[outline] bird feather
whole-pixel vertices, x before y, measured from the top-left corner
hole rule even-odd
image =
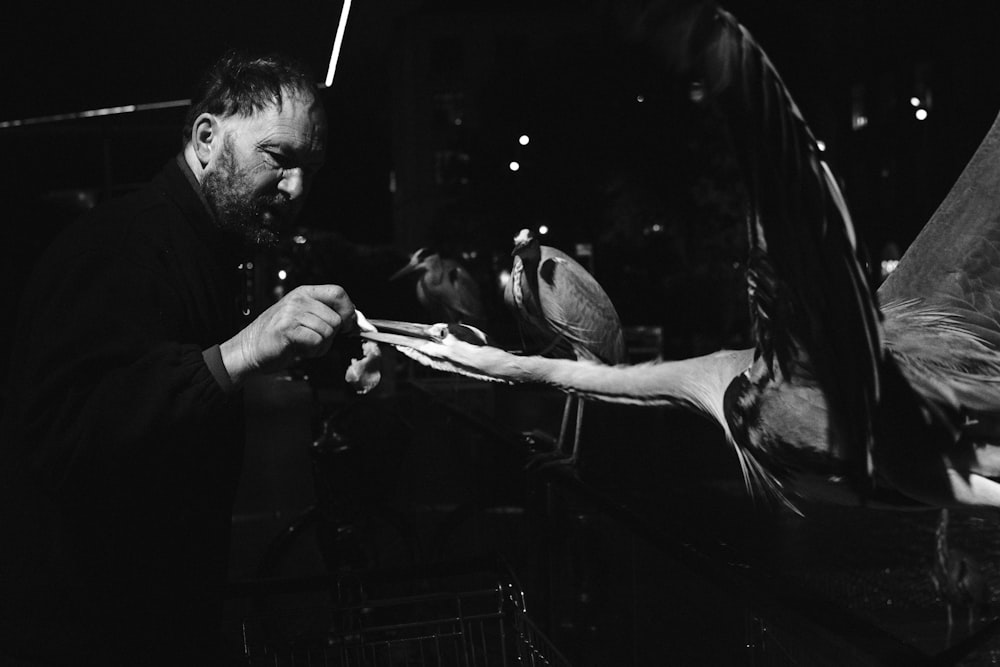
[[[620,320],[610,299],[594,277],[583,269],[571,270],[568,257],[556,249],[546,247],[546,256],[540,264],[539,277],[540,306],[546,323],[558,334],[570,343],[578,358],[599,361],[606,364],[617,364],[625,361],[625,346]],[[573,303],[573,312],[569,313],[565,305]],[[589,295],[589,299],[581,299],[579,295]]]
[[[689,29],[692,71],[731,123],[734,148],[747,185],[750,252],[748,279],[756,347],[775,375],[793,384],[802,368],[810,380],[815,377],[845,434],[840,453],[859,481],[870,480],[874,417],[878,400],[881,347],[879,317],[845,200],[828,165],[821,158],[816,139],[770,58],[744,27],[726,11],[715,7],[714,13],[693,12],[690,20],[703,22]]]
[[[903,259],[878,289],[878,296],[883,303],[919,298],[925,306],[945,311],[961,317],[965,329],[973,332],[995,350],[1000,350],[1000,207],[997,202],[1000,184],[1000,114],[998,114],[983,140],[945,198],[916,238],[909,244]]]

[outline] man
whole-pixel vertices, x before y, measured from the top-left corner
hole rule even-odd
[[[251,322],[241,312],[240,263],[248,258],[247,246],[274,243],[279,229],[297,215],[315,173],[323,163],[327,128],[319,94],[309,75],[289,59],[228,54],[210,70],[187,118],[185,147],[144,190],[101,206],[62,235],[43,257],[27,289],[14,342],[0,458],[0,655],[34,664],[181,665],[218,664],[217,646],[232,507],[244,444],[241,385],[251,374],[280,370],[299,357],[325,354],[336,335],[356,328],[355,308],[342,288],[332,285],[305,286],[291,292]]]

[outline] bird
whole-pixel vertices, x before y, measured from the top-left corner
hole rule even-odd
[[[986,612],[989,608],[990,594],[989,585],[980,565],[972,556],[958,549],[949,546],[947,536],[949,521],[949,508],[944,508],[939,511],[938,524],[935,531],[935,548],[934,559],[931,570],[931,576],[935,589],[945,604],[947,616],[947,644],[950,645],[954,622],[954,609],[963,610],[967,613],[966,630],[971,632],[975,617]]]
[[[995,194],[1000,188],[1000,115],[946,198],[876,292],[844,196],[808,125],[766,52],[735,17],[713,3],[703,1],[679,14],[668,5],[651,5],[636,32],[671,71],[691,78],[704,93],[699,102],[716,105],[727,121],[746,190],[748,248],[745,278],[754,347],[719,351],[698,357],[610,367],[590,361],[514,355],[493,346],[470,346],[452,337],[418,342],[419,353],[441,368],[506,382],[545,384],[586,399],[649,406],[680,406],[713,420],[738,459],[749,496],[768,499],[799,513],[799,499],[871,508],[904,509],[1000,506],[1000,302],[1000,225],[996,225]]]
[[[504,289],[504,302],[517,321],[525,342],[532,341],[540,346],[537,354],[565,357],[608,365],[622,364],[627,360],[623,329],[619,316],[610,298],[595,278],[573,258],[556,248],[541,244],[538,238],[527,229],[522,229],[514,239],[512,271]],[[559,435],[553,452],[536,457],[531,463],[575,465],[578,461],[584,404],[573,395],[567,392]],[[575,402],[576,418],[571,452],[567,455],[564,450],[568,425]]]
[[[413,252],[407,264],[390,276],[390,280],[397,280],[409,275],[417,274],[416,295],[419,303],[435,321],[447,323],[467,323],[481,329],[485,328],[487,317],[480,289],[475,279],[463,265],[453,258],[443,257],[440,253],[426,247],[422,247]]]

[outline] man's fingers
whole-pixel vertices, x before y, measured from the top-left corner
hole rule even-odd
[[[311,312],[302,313],[299,317],[298,327],[308,332],[316,333],[320,339],[325,340],[332,337],[340,326],[341,322],[340,316],[331,310],[327,310],[327,312],[319,314],[315,314]]]
[[[348,332],[354,329],[356,325],[355,306],[344,289],[338,285],[325,284],[323,285],[305,285],[298,288],[305,295],[322,303],[336,312],[342,321],[341,327],[344,332]]]

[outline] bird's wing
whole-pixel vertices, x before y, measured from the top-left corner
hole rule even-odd
[[[949,415],[948,421],[957,428],[968,413],[996,413],[1000,403],[1000,356],[989,343],[967,327],[961,316],[935,307],[917,299],[891,301],[882,307],[885,315],[884,336],[886,347],[898,362],[900,369],[910,384],[925,398]]]
[[[749,284],[756,346],[771,370],[794,382],[800,369],[817,380],[846,437],[839,454],[860,481],[870,475],[874,415],[879,395],[879,369],[881,358],[879,317],[846,204],[832,173],[821,157],[815,138],[770,59],[745,28],[734,17],[710,3],[701,3],[682,16],[660,14],[659,19],[671,21],[669,27],[652,27],[654,42],[668,34],[675,39],[670,45],[654,44],[673,70],[693,75],[706,93],[705,100],[716,104],[730,123],[730,132],[748,193],[750,256]]]
[[[949,430],[940,440],[953,459],[981,461],[1000,441],[1000,219],[1000,119],[999,115],[950,191],[877,292],[885,315],[885,343],[903,376],[939,427]]]
[[[616,309],[608,296],[596,279],[574,260],[554,248],[544,247],[542,259],[539,266],[539,300],[545,320],[555,332],[567,340],[573,347],[579,358],[593,360],[612,365],[622,363],[626,360],[623,330]]]
[[[894,272],[889,275],[877,291],[883,304],[917,298],[927,307],[946,313],[962,322],[962,326],[996,350],[1000,350],[1000,114],[949,193],[916,238],[909,246]]]

